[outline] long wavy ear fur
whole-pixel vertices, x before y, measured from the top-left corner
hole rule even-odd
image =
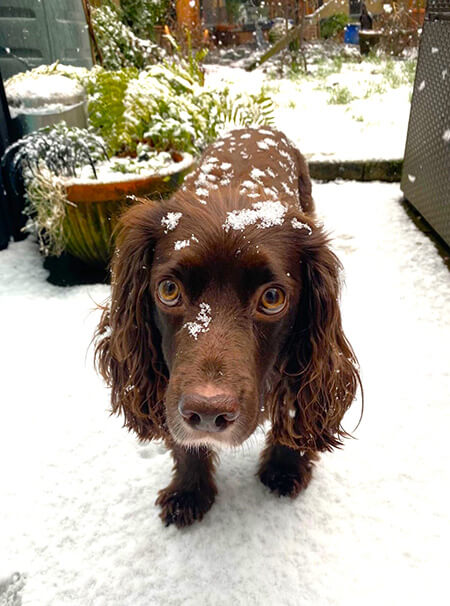
[[[109,304],[103,308],[103,313],[94,338],[96,342],[95,355],[96,367],[111,389],[112,412],[124,414],[126,426],[135,431],[142,440],[167,436],[164,409],[162,401],[168,379],[168,372],[161,353],[159,332],[154,324],[151,311],[150,276],[158,219],[154,204],[149,201],[134,205],[121,219],[118,228],[115,252],[112,263],[112,292]]]
[[[342,329],[339,301],[340,287],[339,272],[342,266],[334,253],[329,249],[327,239],[320,228],[315,227],[310,235],[306,230],[299,230],[296,245],[301,265],[301,292],[295,326],[283,358],[280,362],[281,379],[272,401],[271,412],[274,438],[289,447],[307,451],[322,451],[341,446],[343,437],[350,437],[341,426],[342,417],[354,400],[357,389],[361,385],[356,357]]]

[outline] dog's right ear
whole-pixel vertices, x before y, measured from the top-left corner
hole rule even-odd
[[[97,368],[111,389],[112,411],[124,414],[126,427],[135,431],[142,440],[167,436],[163,399],[168,379],[168,371],[161,352],[160,335],[154,323],[151,311],[150,273],[157,234],[161,227],[160,219],[161,213],[156,203],[145,200],[130,208],[121,218],[117,229],[116,246],[111,265],[111,299],[103,309],[102,317],[95,335],[95,360]]]

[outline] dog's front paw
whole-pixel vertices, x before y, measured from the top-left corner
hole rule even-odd
[[[195,521],[200,521],[213,504],[215,497],[215,493],[211,493],[207,491],[195,490],[176,490],[169,487],[161,490],[155,504],[160,506],[162,510],[160,516],[166,527],[173,523],[178,528],[182,528],[190,525]]]
[[[270,460],[263,464],[259,472],[260,481],[269,488],[273,492],[279,496],[288,496],[292,498],[297,497],[299,493],[307,487],[310,481],[312,474],[312,465],[308,462],[303,462],[298,467],[286,466]]]

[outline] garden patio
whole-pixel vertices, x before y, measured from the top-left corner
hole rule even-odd
[[[366,402],[361,425],[342,450],[322,457],[308,491],[294,502],[270,496],[255,475],[263,437],[260,433],[236,452],[222,452],[218,473],[220,491],[215,507],[202,522],[184,531],[163,527],[153,504],[159,488],[165,484],[172,466],[170,455],[160,443],[141,444],[122,427],[122,419],[109,416],[109,393],[94,371],[89,344],[100,313],[94,307],[108,296],[109,286],[97,285],[62,288],[49,284],[34,241],[16,242],[0,254],[2,413],[0,451],[3,462],[0,528],[1,586],[12,604],[140,606],[157,605],[301,604],[340,605],[442,602],[445,594],[446,554],[450,538],[446,489],[449,479],[450,458],[446,435],[450,423],[448,401],[449,283],[447,267],[429,238],[416,228],[400,203],[401,195],[397,184],[343,182],[314,185],[314,195],[320,215],[334,237],[334,247],[344,265],[346,285],[343,298],[344,325],[360,359]],[[343,424],[352,432],[360,415],[360,402],[355,403]]]
[[[172,458],[162,442],[143,443],[123,428],[123,419],[110,415],[110,393],[94,370],[92,338],[111,287],[102,278],[88,285],[75,277],[72,286],[55,285],[42,255],[61,252],[68,243],[64,236],[48,240],[49,226],[36,226],[36,208],[31,211],[31,235],[0,250],[0,346],[1,392],[0,456],[3,460],[0,507],[0,606],[251,606],[334,606],[444,603],[446,593],[447,554],[450,536],[446,486],[450,480],[450,454],[446,437],[450,422],[449,395],[450,289],[448,248],[404,198],[399,181],[406,140],[418,50],[410,47],[398,57],[378,51],[362,57],[356,47],[336,39],[306,41],[301,52],[287,50],[252,71],[245,70],[259,52],[249,45],[213,48],[206,57],[191,48],[174,50],[177,61],[171,66],[157,58],[151,67],[69,68],[59,64],[34,70],[36,77],[53,73],[85,87],[91,140],[86,139],[88,154],[105,180],[133,169],[138,177],[166,169],[176,152],[197,157],[205,145],[238,124],[270,124],[286,133],[310,161],[317,215],[331,236],[332,247],[343,264],[342,324],[359,360],[364,391],[364,415],[360,395],[344,418],[344,428],[354,435],[341,449],[321,455],[310,487],[295,500],[276,498],[256,478],[257,461],[265,439],[262,428],[239,448],[221,451],[218,469],[219,492],[215,506],[202,521],[182,530],[162,526],[154,501],[171,474]],[[31,155],[28,188],[38,172],[47,177],[67,151],[49,157],[46,139],[41,157]],[[49,130],[65,144],[79,141],[79,130]],[[75,183],[84,169],[95,182],[89,161],[82,170],[73,156],[73,175],[62,175]],[[377,179],[364,182],[351,179],[353,172],[377,168]],[[137,45],[132,60],[140,62],[144,53],[160,51]],[[164,96],[172,103],[168,114],[161,109]],[[121,103],[107,104],[112,89]],[[185,175],[170,181],[175,189]],[[67,189],[58,189],[65,205]],[[117,113],[108,122],[108,108]]]

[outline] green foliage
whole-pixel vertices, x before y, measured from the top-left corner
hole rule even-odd
[[[380,50],[376,48],[372,48],[367,55],[365,55],[364,59],[366,62],[370,62],[375,64],[378,65],[382,63],[383,59],[383,53],[379,51]]]
[[[134,68],[126,68],[116,71],[107,71],[102,68],[97,67],[92,70],[86,83],[86,88],[88,96],[88,109],[89,123],[105,140],[109,155],[115,155],[132,142],[125,136],[125,121],[124,114],[125,110],[124,99],[129,82],[138,77],[138,70]]]
[[[412,86],[414,82],[417,60],[413,59],[399,60],[378,50],[378,52],[368,54],[365,60],[374,64],[374,68],[373,73],[381,75],[383,79],[384,84],[384,90],[374,90],[374,92],[385,92],[387,86],[394,89],[405,85]],[[377,85],[379,88],[383,85]]]
[[[230,23],[234,23],[238,22],[240,15],[241,7],[242,3],[241,0],[226,0],[226,8],[228,19]]]
[[[333,74],[340,73],[343,67],[352,63],[355,63],[355,60],[350,57],[346,57],[341,54],[337,54],[329,58],[327,58],[319,62],[316,62],[317,67],[314,73],[314,77],[325,79],[329,76]]]
[[[161,151],[174,150],[197,154],[220,134],[222,128],[233,125],[242,126],[273,123],[273,109],[271,100],[263,90],[257,95],[238,94],[233,96],[228,89],[211,90],[203,86],[203,74],[194,58],[190,60],[178,60],[152,66],[140,72],[135,69],[127,68],[115,72],[111,72],[98,68],[92,71],[87,87],[89,97],[88,108],[90,123],[105,140],[109,154],[134,155],[139,143],[146,142],[154,149]]]
[[[178,56],[178,61],[176,60],[172,61],[171,69],[175,71],[178,62],[183,72],[187,71],[192,79],[202,85],[204,84],[204,71],[202,65],[202,63],[208,53],[208,47],[203,47],[196,51],[193,50],[191,32],[186,28],[185,33],[186,43],[184,51],[181,46],[171,34],[166,34],[166,38],[171,44],[174,51]]]
[[[138,37],[154,37],[154,28],[158,25],[164,25],[170,18],[171,0],[121,0],[120,4],[122,11],[121,18],[122,22],[129,26]]]
[[[397,88],[403,85],[408,85],[413,86],[417,62],[414,60],[399,61],[391,57],[386,57],[384,68],[382,73],[391,88]]]
[[[302,65],[295,55],[292,58],[291,63],[289,67],[288,76],[291,80],[296,80],[300,77],[305,74],[305,66],[304,61]]]
[[[325,18],[320,21],[320,31],[321,37],[326,39],[331,38],[335,36],[345,28],[348,22],[348,16],[343,13],[337,13],[329,17]]]
[[[331,104],[338,104],[342,105],[350,103],[354,98],[354,97],[348,87],[337,85],[329,89],[330,93],[328,101]]]
[[[404,77],[407,83],[411,86],[414,84],[415,74],[416,74],[417,60],[415,59],[409,59],[404,62],[402,66]]]
[[[376,83],[372,83],[368,86],[364,95],[364,98],[366,99],[376,94],[383,94],[386,92],[386,88],[383,83],[384,82],[380,82]]]
[[[151,41],[142,39],[136,36],[130,27],[120,20],[121,15],[114,7],[107,4],[92,11],[92,22],[97,41],[102,55],[103,65],[106,69],[119,69],[123,67],[134,67],[141,69],[160,60],[163,54],[161,49]]]

